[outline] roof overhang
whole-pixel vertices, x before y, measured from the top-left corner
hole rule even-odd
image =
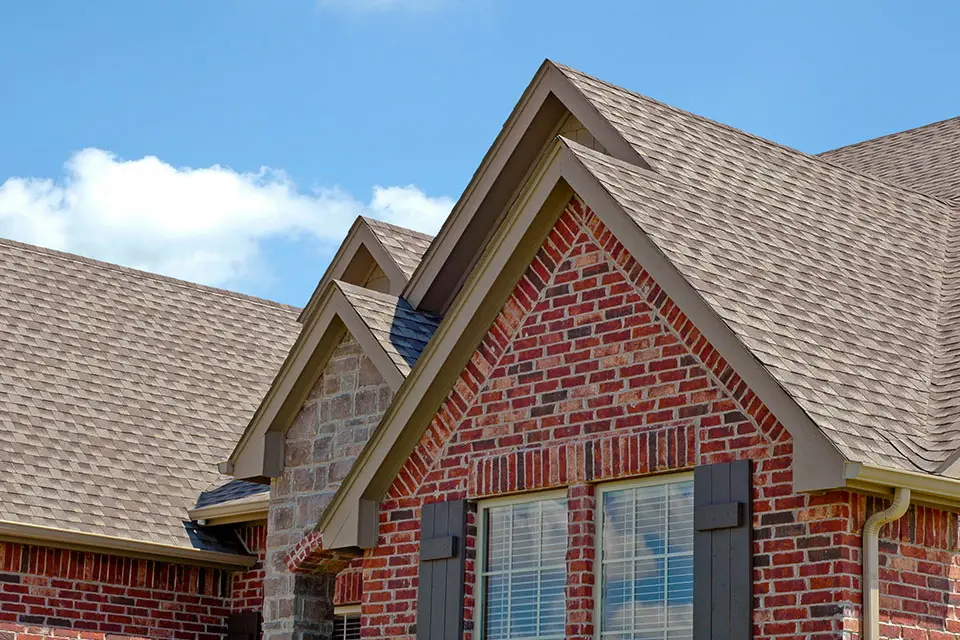
[[[458,376],[574,192],[583,199],[774,414],[791,434],[795,450],[794,487],[797,491],[821,491],[845,486],[846,462],[836,448],[658,248],[561,139],[552,145],[492,238],[434,336],[317,525],[327,548],[372,547],[376,542],[376,505],[386,492]]]
[[[355,339],[391,388],[396,391],[404,381],[404,375],[397,367],[334,281],[330,281],[310,312],[301,332],[254,415],[227,461],[220,464],[220,472],[232,475],[236,478],[262,482],[279,475],[283,470],[284,435],[322,373],[322,369],[347,332]]]
[[[552,61],[545,60],[509,117],[401,295],[416,309],[444,314],[495,231],[501,215],[515,203],[566,116],[572,113],[612,156],[638,166],[647,167],[646,161],[576,88]]]
[[[407,278],[398,265],[382,245],[363,217],[358,217],[352,226],[304,309],[300,312],[299,321],[307,325],[312,315],[316,313],[326,290],[332,281],[339,280],[362,286],[376,267],[380,268],[387,278],[388,286],[385,292],[398,297],[407,283]]]
[[[203,526],[213,526],[243,522],[251,522],[264,520],[268,517],[269,503],[269,492],[264,491],[250,496],[206,506],[188,510],[188,514],[191,520],[203,523]]]
[[[42,526],[0,520],[0,540],[31,544],[40,544],[78,550],[146,558],[164,561],[227,568],[247,568],[256,564],[258,560],[255,556],[241,555],[143,541],[127,538],[93,534]]]

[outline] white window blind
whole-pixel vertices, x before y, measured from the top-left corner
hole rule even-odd
[[[564,497],[496,506],[483,509],[483,551],[481,577],[481,590],[483,613],[483,640],[499,640],[521,638],[532,640],[559,640],[564,638],[565,615],[564,592],[566,578],[565,561],[567,542],[567,509]]]
[[[692,636],[693,568],[693,481],[673,482],[602,491],[601,530],[601,617],[600,634],[602,638],[621,640],[689,640]]]
[[[358,615],[334,615],[334,640],[360,640],[361,636],[361,617]]]

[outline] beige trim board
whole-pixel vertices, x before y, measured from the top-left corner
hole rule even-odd
[[[399,266],[385,249],[376,235],[371,229],[363,217],[358,217],[351,228],[298,318],[303,325],[308,324],[313,314],[317,313],[327,287],[332,281],[340,280],[363,287],[368,276],[375,266],[379,266],[386,276],[389,283],[388,292],[392,295],[399,296],[407,283],[407,279]]]
[[[570,112],[600,142],[610,155],[635,165],[648,167],[647,163],[612,124],[601,116],[599,112],[551,60],[545,60],[516,105],[401,295],[415,308],[444,314],[492,235],[502,212],[509,210],[518,199],[530,177],[529,172],[551,145],[565,117]],[[451,267],[451,259],[455,254],[457,263]]]
[[[243,522],[251,522],[267,519],[269,507],[269,492],[264,492],[255,495],[198,508],[188,510],[188,517],[194,521],[205,521],[205,526],[210,526]]]
[[[360,508],[361,501],[377,503],[382,498],[464,366],[572,194],[577,193],[652,276],[791,433],[795,447],[794,488],[799,491],[819,491],[844,486],[844,460],[840,453],[738,338],[573,153],[564,141],[558,141],[546,163],[505,219],[415,367],[316,527],[330,548],[354,547],[369,548],[376,543],[376,510]]]
[[[255,556],[248,556],[202,550],[157,543],[146,542],[133,539],[65,530],[56,528],[5,521],[0,521],[0,539],[19,543],[47,545],[77,550],[162,560],[162,561],[228,568],[246,568],[255,565],[258,560]]]
[[[394,392],[401,387],[404,376],[345,296],[336,281],[331,281],[305,325],[258,408],[228,460],[220,464],[220,472],[232,474],[235,478],[262,481],[279,475],[283,468],[283,437],[322,372],[323,368],[337,346],[348,332],[355,338]]]
[[[892,494],[891,488],[906,488],[911,490],[913,502],[926,505],[955,510],[960,510],[960,481],[953,478],[903,470],[895,470],[857,463],[847,462],[845,469],[846,486],[855,490],[891,498]]]

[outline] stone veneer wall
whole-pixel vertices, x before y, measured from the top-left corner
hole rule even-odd
[[[282,475],[272,481],[268,531],[264,608],[264,640],[277,637],[298,638],[332,631],[332,611],[336,577],[291,573],[284,561],[287,554],[315,525],[393,398],[391,389],[355,340],[348,334],[335,351],[286,436],[285,467]]]

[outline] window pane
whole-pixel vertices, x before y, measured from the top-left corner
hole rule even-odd
[[[484,638],[488,640],[517,638],[547,640],[563,638],[565,618],[564,594],[567,518],[565,498],[493,507],[484,511],[485,558],[483,571]]]
[[[683,482],[630,488],[604,492],[601,507],[601,636],[607,640],[689,640],[692,636],[693,562],[693,482]]]

